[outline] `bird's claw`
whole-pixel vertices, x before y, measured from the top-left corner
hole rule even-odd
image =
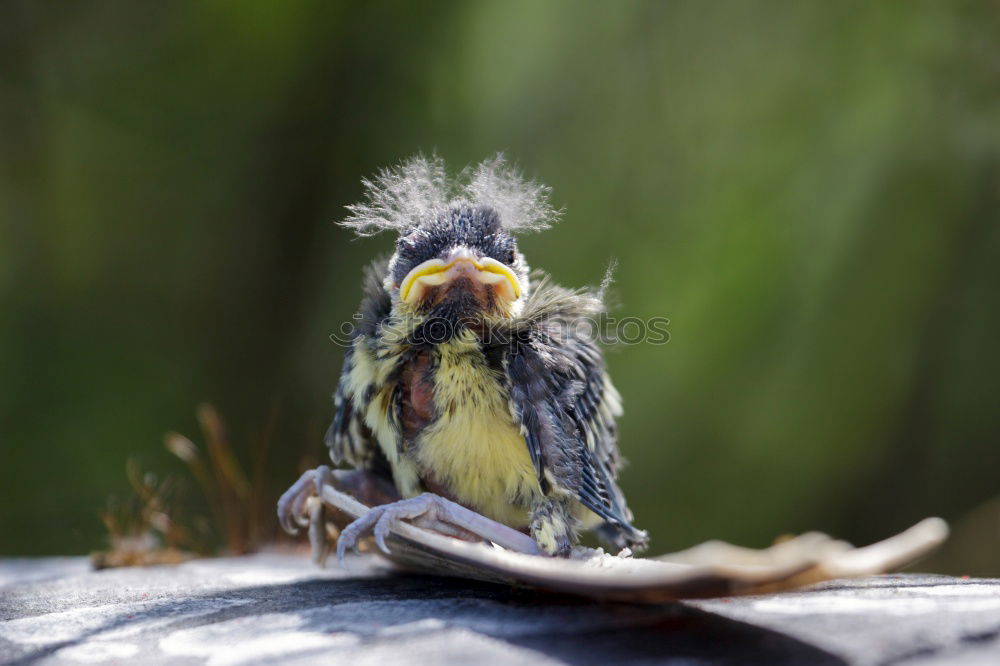
[[[540,554],[539,546],[529,535],[485,517],[448,499],[429,493],[398,501],[386,501],[387,493],[370,479],[353,476],[358,473],[333,472],[325,465],[303,474],[279,499],[277,509],[280,525],[291,534],[296,534],[302,527],[307,527],[314,560],[322,566],[329,551],[327,528],[328,518],[338,525],[343,523],[335,517],[337,507],[323,497],[325,486],[361,495],[373,503],[381,501],[341,530],[337,542],[337,557],[342,566],[347,549],[355,550],[360,539],[370,533],[381,551],[389,555],[388,538],[400,520],[405,520],[417,527],[465,541],[494,543],[508,550],[529,554]]]
[[[386,540],[398,520],[411,520],[423,517],[434,510],[435,505],[432,495],[424,494],[419,496],[371,508],[367,513],[350,524],[341,531],[337,541],[337,557],[342,567],[348,548],[357,552],[358,541],[370,531],[374,537],[377,546],[385,554],[391,554]]]
[[[304,472],[298,480],[282,494],[277,503],[277,515],[280,525],[287,533],[294,535],[298,533],[300,528],[309,526],[309,520],[306,510],[306,503],[308,499],[320,492],[317,483],[320,470],[329,468],[322,467]]]
[[[329,548],[326,538],[326,519],[322,497],[323,487],[332,483],[332,474],[328,466],[320,466],[315,469],[306,471],[278,500],[277,510],[279,522],[283,529],[294,536],[303,527],[307,527],[314,561],[321,566],[325,561]]]

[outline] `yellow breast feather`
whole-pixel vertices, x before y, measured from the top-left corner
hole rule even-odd
[[[446,487],[456,499],[489,517],[513,526],[526,526],[528,522],[527,507],[541,492],[525,441],[510,413],[507,395],[500,380],[487,364],[474,337],[469,332],[451,342],[439,346],[439,363],[435,372],[434,397],[438,418],[425,429],[415,450],[419,468]]]
[[[403,454],[400,439],[401,435],[393,414],[393,386],[386,382],[397,365],[399,353],[394,353],[378,356],[371,351],[363,338],[359,338],[353,349],[353,366],[349,376],[348,390],[356,405],[365,405],[363,419],[389,463],[397,490],[406,498],[420,493],[419,475],[414,461]],[[366,405],[364,396],[370,389],[373,393]]]

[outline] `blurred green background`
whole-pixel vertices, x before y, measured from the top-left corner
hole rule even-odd
[[[0,42],[0,554],[83,553],[105,542],[97,513],[109,495],[129,493],[123,465],[131,455],[160,474],[186,474],[161,443],[166,430],[197,434],[194,407],[207,400],[221,411],[244,461],[254,455],[249,443],[269,429],[268,493],[293,481],[302,464],[319,462],[342,353],[327,337],[355,312],[362,265],[391,246],[389,236],[360,240],[333,224],[362,193],[359,179],[419,151],[437,151],[456,169],[503,149],[528,175],[551,185],[566,218],[553,229],[521,240],[529,261],[569,285],[595,284],[612,256],[618,259],[616,316],[670,317],[670,344],[625,346],[608,353],[611,372],[626,400],[621,445],[631,463],[622,480],[640,526],[651,530],[658,553],[714,537],[761,546],[780,533],[817,528],[859,542],[881,538],[928,515],[943,515],[958,528],[952,544],[926,567],[957,573],[1000,573],[1000,397],[1000,40],[1000,4],[993,2],[535,2],[340,3],[312,1],[38,3],[25,0],[3,4]]]

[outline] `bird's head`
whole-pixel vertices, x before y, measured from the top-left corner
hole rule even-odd
[[[528,267],[518,248],[514,233],[545,228],[560,214],[548,204],[548,188],[523,179],[519,174],[505,166],[502,156],[498,155],[450,180],[440,158],[415,157],[395,169],[382,171],[375,179],[364,181],[368,201],[348,207],[352,215],[343,222],[363,235],[389,229],[400,233],[383,283],[392,298],[394,312],[404,317],[438,316],[451,320],[475,318],[506,318],[517,314],[529,290]]]
[[[527,265],[517,246],[515,238],[503,228],[497,210],[487,206],[460,205],[443,212],[433,223],[421,225],[405,231],[398,238],[385,285],[401,308],[420,314],[437,313],[445,317],[510,316],[516,312],[529,287]]]

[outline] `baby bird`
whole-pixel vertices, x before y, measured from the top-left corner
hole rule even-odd
[[[351,215],[342,223],[364,235],[388,229],[399,233],[393,256],[370,265],[364,284],[364,295],[335,396],[335,417],[325,439],[333,461],[362,471],[383,488],[390,482],[400,500],[377,507],[342,531],[338,541],[338,555],[372,529],[381,548],[392,521],[429,519],[447,533],[490,541],[517,550],[567,556],[582,529],[596,528],[600,540],[616,547],[645,548],[647,535],[631,525],[632,515],[615,481],[622,462],[617,446],[615,418],[621,414],[620,398],[606,372],[590,319],[603,311],[601,293],[560,288],[539,272],[530,273],[513,234],[546,228],[559,214],[548,204],[548,188],[523,179],[498,156],[450,180],[440,159],[417,157],[366,182],[367,202],[348,207]],[[299,483],[284,496],[278,512],[287,528],[292,528],[290,503]]]

